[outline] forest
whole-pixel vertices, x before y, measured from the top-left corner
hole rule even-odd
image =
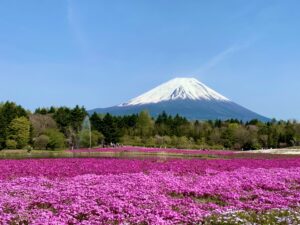
[[[114,116],[110,114],[101,115],[96,113],[89,115],[91,126],[92,147],[112,145],[125,145],[155,147],[165,147],[199,149],[222,149],[243,150],[258,149],[291,147],[300,145],[300,123],[296,121],[278,121],[274,119],[266,123],[256,120],[245,122],[233,119],[225,121],[218,120],[210,121],[190,121],[180,115],[172,116],[164,112],[153,119],[146,110],[137,114],[122,116]],[[0,149],[32,149],[47,150],[64,149],[85,148],[89,147],[89,132],[82,129],[82,124],[88,113],[84,107],[76,106],[74,108],[64,107],[39,108],[32,112],[27,110],[13,102],[0,103]]]

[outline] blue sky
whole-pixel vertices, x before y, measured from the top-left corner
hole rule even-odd
[[[1,0],[0,8],[0,101],[12,100],[30,109],[42,106],[60,105],[73,106],[77,104],[83,105],[88,109],[116,105],[138,95],[159,84],[175,77],[194,77],[236,102],[266,116],[281,119],[300,119],[300,4],[298,0],[277,1],[273,0],[230,0],[226,1],[214,0],[207,1],[191,0],[131,0],[127,1],[81,0]]]

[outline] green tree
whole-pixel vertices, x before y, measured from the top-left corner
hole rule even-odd
[[[186,118],[182,117],[177,114],[174,118],[171,124],[171,129],[172,135],[174,135],[179,137],[183,136],[188,135],[188,132],[190,128],[190,124],[188,120]]]
[[[91,126],[93,130],[96,130],[100,132],[102,129],[102,124],[103,126],[102,120],[98,114],[97,113],[93,113],[91,117],[90,118]]]
[[[140,112],[138,117],[137,120],[136,127],[138,135],[142,137],[147,137],[151,136],[154,128],[154,124],[150,115],[148,111],[143,111],[141,112]]]
[[[9,149],[16,149],[17,147],[17,142],[14,140],[7,140],[6,143],[6,148]]]
[[[178,138],[178,143],[177,147],[182,148],[189,148],[190,144],[191,144],[190,140],[186,137],[184,136],[182,136]]]
[[[112,143],[116,143],[119,142],[120,136],[120,132],[117,126],[117,124],[114,117],[112,115],[108,114],[106,114],[103,119],[103,123],[101,131],[103,134],[105,138],[105,142],[108,144]]]
[[[92,132],[92,147],[97,146],[104,143],[104,136],[101,132],[94,130]]]
[[[1,104],[0,109],[0,149],[2,149],[6,147],[6,145],[5,143],[8,138],[8,132],[9,126],[13,119],[17,118],[18,117],[27,117],[27,113],[25,109],[18,105],[12,102],[6,102],[3,104]]]
[[[55,129],[47,129],[45,133],[49,138],[49,142],[47,146],[47,148],[54,150],[55,149],[61,149],[65,147],[65,144],[66,140],[64,134]]]
[[[164,111],[160,114],[159,114],[155,121],[155,131],[158,135],[162,136],[165,135],[169,135],[171,134],[171,130],[170,126],[173,120],[173,119],[170,115],[169,117],[165,111]]]
[[[235,141],[236,141],[235,138],[234,134],[236,133],[239,128],[239,124],[234,122],[235,123],[229,123],[227,127],[223,129],[223,132],[221,136],[223,140],[223,144],[225,148],[233,148]]]
[[[71,125],[74,130],[75,130],[78,134],[80,130],[85,117],[87,114],[87,113],[84,107],[79,107],[77,104],[76,107],[72,109],[70,113]]]
[[[82,130],[79,135],[80,143],[80,147],[82,148],[86,148],[90,147],[90,140],[91,142],[91,147],[94,147],[100,145],[104,140],[104,136],[100,132],[96,131],[95,130],[91,132],[91,136],[90,137],[90,132],[87,130]]]
[[[89,143],[92,142],[92,134],[90,134],[90,131],[85,129],[85,130],[80,131],[79,136],[79,147],[82,148],[88,148],[93,146],[93,143]]]
[[[163,142],[165,146],[170,146],[172,141],[170,137],[168,136],[163,136]]]
[[[29,120],[25,117],[21,117],[13,119],[9,126],[9,134],[8,136],[10,140],[15,140],[17,143],[17,148],[23,148],[28,144],[30,135],[30,124]]]
[[[294,125],[295,133],[295,143],[298,147],[300,144],[300,124],[299,123],[295,123]]]
[[[40,136],[34,139],[34,148],[37,149],[44,150],[42,149],[47,149],[48,143],[49,145],[49,140],[50,140],[48,136],[46,135],[40,135]]]
[[[57,109],[53,116],[53,118],[56,122],[61,132],[63,132],[65,135],[69,129],[70,126],[71,128],[71,110],[69,108],[65,107],[61,107]]]
[[[57,129],[57,125],[54,119],[49,115],[38,114],[34,114],[29,116],[30,121],[32,125],[33,131],[32,130],[33,138],[34,138],[38,137],[43,134],[44,134],[47,129]]]

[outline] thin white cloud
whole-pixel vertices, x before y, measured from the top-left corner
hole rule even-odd
[[[85,33],[82,28],[80,24],[80,21],[77,10],[76,10],[74,5],[73,0],[67,0],[67,19],[71,33],[72,33],[75,40],[78,46],[85,55],[89,55],[91,54],[91,50],[90,45]]]
[[[235,44],[227,48],[216,55],[209,60],[198,69],[194,74],[195,75],[200,75],[218,66],[219,64],[238,52],[245,49],[249,47],[250,45],[254,40],[255,39],[251,40],[250,40],[241,44]]]

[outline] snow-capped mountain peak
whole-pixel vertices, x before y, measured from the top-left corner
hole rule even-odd
[[[132,99],[126,103],[119,105],[120,106],[128,106],[148,104],[174,100],[205,100],[226,101],[230,100],[205,85],[196,79],[194,78],[175,78],[162,84],[151,90],[137,97]]]
[[[244,121],[249,121],[253,119],[257,119],[263,121],[270,121],[270,119],[260,115],[244,107],[237,104],[213,90],[194,78],[175,78],[131,100],[126,103],[116,106],[105,108],[100,108],[88,111],[90,114],[95,113],[100,113],[102,114],[109,113],[113,115],[130,115],[139,113],[143,110],[147,110],[151,116],[156,117],[163,111],[170,115],[174,116],[178,114],[192,120],[213,120],[217,119],[221,120],[236,119]]]

